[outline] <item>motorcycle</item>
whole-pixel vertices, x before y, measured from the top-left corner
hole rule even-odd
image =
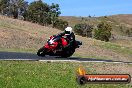
[[[82,42],[78,41],[75,40],[75,42],[71,42],[71,43],[72,44],[68,45],[69,44],[68,40],[69,42],[68,38],[65,37],[67,36],[62,36],[62,37],[54,35],[50,37],[47,41],[47,42],[43,47],[38,50],[37,55],[39,56],[43,56],[47,55],[52,56],[58,56],[67,58],[68,57],[72,56],[75,51],[75,49],[80,47],[82,44]]]

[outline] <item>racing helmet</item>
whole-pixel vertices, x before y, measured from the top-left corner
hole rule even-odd
[[[69,27],[65,28],[65,35],[70,35],[72,32],[72,27]]]

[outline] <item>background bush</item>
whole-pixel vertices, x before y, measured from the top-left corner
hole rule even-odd
[[[60,30],[64,30],[68,25],[68,22],[66,21],[61,20],[63,19],[57,19],[54,25],[54,27],[60,29]]]
[[[99,40],[106,41],[106,42],[109,41],[110,37],[111,39],[111,32],[112,28],[111,25],[110,25],[106,22],[102,22],[97,25],[97,28],[94,29],[94,38]]]
[[[86,37],[92,37],[92,32],[93,26],[91,25],[89,25],[85,23],[80,23],[82,24],[76,24],[74,27],[74,32],[79,35]]]

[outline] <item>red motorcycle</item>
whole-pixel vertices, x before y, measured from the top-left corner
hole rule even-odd
[[[83,43],[79,41],[71,42],[70,45],[68,45],[69,43],[68,37],[67,39],[66,36],[61,36],[63,37],[57,36],[53,35],[55,36],[51,36],[47,41],[47,42],[43,47],[38,50],[37,55],[40,56],[46,56],[44,55],[55,56],[68,57],[72,56],[75,51],[75,49],[80,47],[82,44]]]

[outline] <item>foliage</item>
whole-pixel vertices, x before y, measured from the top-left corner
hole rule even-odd
[[[58,21],[58,16],[62,13],[59,11],[60,9],[58,4],[51,3],[53,4],[50,6],[50,12],[49,12],[52,24],[52,27],[55,27],[56,21]]]
[[[48,21],[50,18],[48,12],[50,11],[49,6],[50,5],[46,5],[48,4],[41,2],[43,1],[36,1],[32,2],[29,6],[26,14],[28,15],[24,17],[26,17],[26,20],[31,21],[34,23],[38,23],[44,25],[49,24],[52,22]]]
[[[1,14],[5,14],[7,9],[6,6],[7,8],[8,4],[7,6],[8,0],[0,0],[0,10]]]
[[[111,25],[110,25],[106,22],[102,22],[98,24],[96,29],[94,31],[94,38],[99,40],[106,41],[106,42],[110,40],[109,39],[111,36],[111,32],[112,28]]]
[[[125,31],[125,32],[128,37],[132,37],[132,28],[128,29]]]
[[[22,0],[1,0],[0,3],[0,10],[1,14],[14,17],[15,18],[17,18],[21,15],[22,16],[24,12],[25,11],[26,11],[28,3],[26,1]]]
[[[57,26],[57,22],[55,21],[58,21],[58,17],[60,13],[59,9],[60,11],[60,9],[58,4],[51,3],[53,4],[51,6],[45,3],[44,3],[40,0],[39,1],[35,1],[30,4],[28,8],[26,15],[25,13],[26,20],[31,21],[35,23],[38,23],[42,25],[48,25],[52,24],[52,27],[55,27],[55,23]]]
[[[47,5],[49,4],[45,3],[41,0],[35,1],[31,3],[28,6],[28,3],[23,0],[1,0],[0,3],[0,10],[1,14],[9,16],[16,18],[20,19],[18,18],[20,17],[18,16],[23,17],[24,20],[29,21],[34,23],[38,23],[38,24],[47,26],[51,24],[52,24],[52,27],[55,27],[61,29],[61,30],[68,25],[68,22],[58,19],[59,15],[61,14],[59,6],[59,4],[56,4],[52,3],[52,5]]]
[[[59,28],[57,29],[63,30],[68,26],[68,22],[66,21],[61,20],[63,19],[57,19],[55,23],[54,22],[54,27]]]
[[[124,25],[121,25],[119,26],[121,34],[125,36],[132,37],[132,28],[129,28]]]
[[[80,23],[82,24],[76,24],[74,27],[74,32],[79,35],[88,37],[92,37],[92,32],[93,26],[91,25],[89,25],[85,23]]]

